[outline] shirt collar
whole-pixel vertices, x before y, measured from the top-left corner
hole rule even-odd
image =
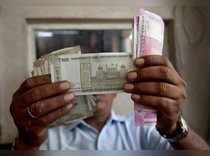
[[[125,122],[126,120],[126,116],[119,115],[117,114],[112,110],[110,120],[120,122]]]

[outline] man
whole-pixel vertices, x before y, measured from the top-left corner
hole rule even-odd
[[[147,125],[136,127],[132,116],[127,118],[118,116],[111,111],[113,100],[116,94],[98,95],[99,102],[94,116],[70,125],[65,125],[48,129],[48,125],[71,110],[73,106],[74,95],[71,91],[71,84],[65,81],[52,83],[48,75],[31,78],[25,81],[16,92],[13,97],[11,108],[11,113],[18,129],[19,135],[16,139],[14,148],[22,150],[48,149],[63,150],[67,149],[74,150],[79,149],[102,150],[131,150],[154,149],[209,149],[207,143],[185,124],[181,116],[181,108],[186,98],[185,82],[175,70],[169,60],[162,56],[153,56],[138,57],[135,61],[136,69],[128,73],[127,78],[127,82],[124,86],[124,91],[133,95],[131,97],[134,102],[151,108],[157,110],[157,121],[156,125]]]

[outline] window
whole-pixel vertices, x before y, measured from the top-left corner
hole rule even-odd
[[[119,29],[113,30],[115,29],[107,30],[96,30],[62,29],[51,29],[47,30],[41,29],[35,29],[34,32],[36,50],[36,54],[37,58],[38,58],[43,55],[62,48],[80,45],[82,53],[89,53],[110,52],[131,52],[132,31],[128,29]]]
[[[90,53],[113,52],[125,52],[132,53],[132,20],[76,20],[60,22],[60,23],[49,21],[49,23],[43,23],[43,21],[29,20],[29,48],[31,59],[31,70],[32,68],[32,62],[43,55],[47,54],[53,51],[67,47],[75,46],[80,45],[82,53]],[[165,32],[163,53],[171,59],[172,63],[175,64],[174,56],[173,29],[173,21],[165,21]]]

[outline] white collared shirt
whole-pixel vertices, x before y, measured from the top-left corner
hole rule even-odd
[[[154,125],[147,125],[136,127],[133,119],[133,115],[130,115],[127,117],[116,115],[113,111],[111,116],[103,128],[99,133],[97,129],[92,127],[82,120],[74,123],[51,128],[48,131],[48,139],[44,142],[40,148],[42,150],[151,150],[155,149],[160,150],[167,150],[172,149],[171,145],[162,137],[159,134],[156,130]]]

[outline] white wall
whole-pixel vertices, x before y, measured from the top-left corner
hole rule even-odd
[[[130,19],[138,12],[138,8],[144,7],[161,15],[163,18],[175,20],[175,25],[176,57],[179,69],[188,83],[189,100],[184,110],[184,114],[191,125],[201,134],[206,137],[208,133],[209,100],[209,90],[208,83],[210,78],[210,74],[208,68],[210,64],[210,48],[209,44],[210,38],[210,32],[208,28],[210,27],[210,19],[208,16],[210,12],[208,8],[202,6],[205,1],[199,2],[199,8],[191,6],[197,6],[196,0],[186,1],[188,0],[152,0],[148,1],[138,0],[84,0],[20,0],[2,0],[0,3],[0,128],[3,135],[0,138],[1,143],[12,141],[15,135],[15,129],[9,114],[9,106],[11,102],[12,95],[15,90],[28,75],[29,57],[27,38],[27,24],[26,19],[53,19],[57,20],[62,19],[83,18],[106,19]],[[120,107],[120,111],[124,111],[128,106]]]

